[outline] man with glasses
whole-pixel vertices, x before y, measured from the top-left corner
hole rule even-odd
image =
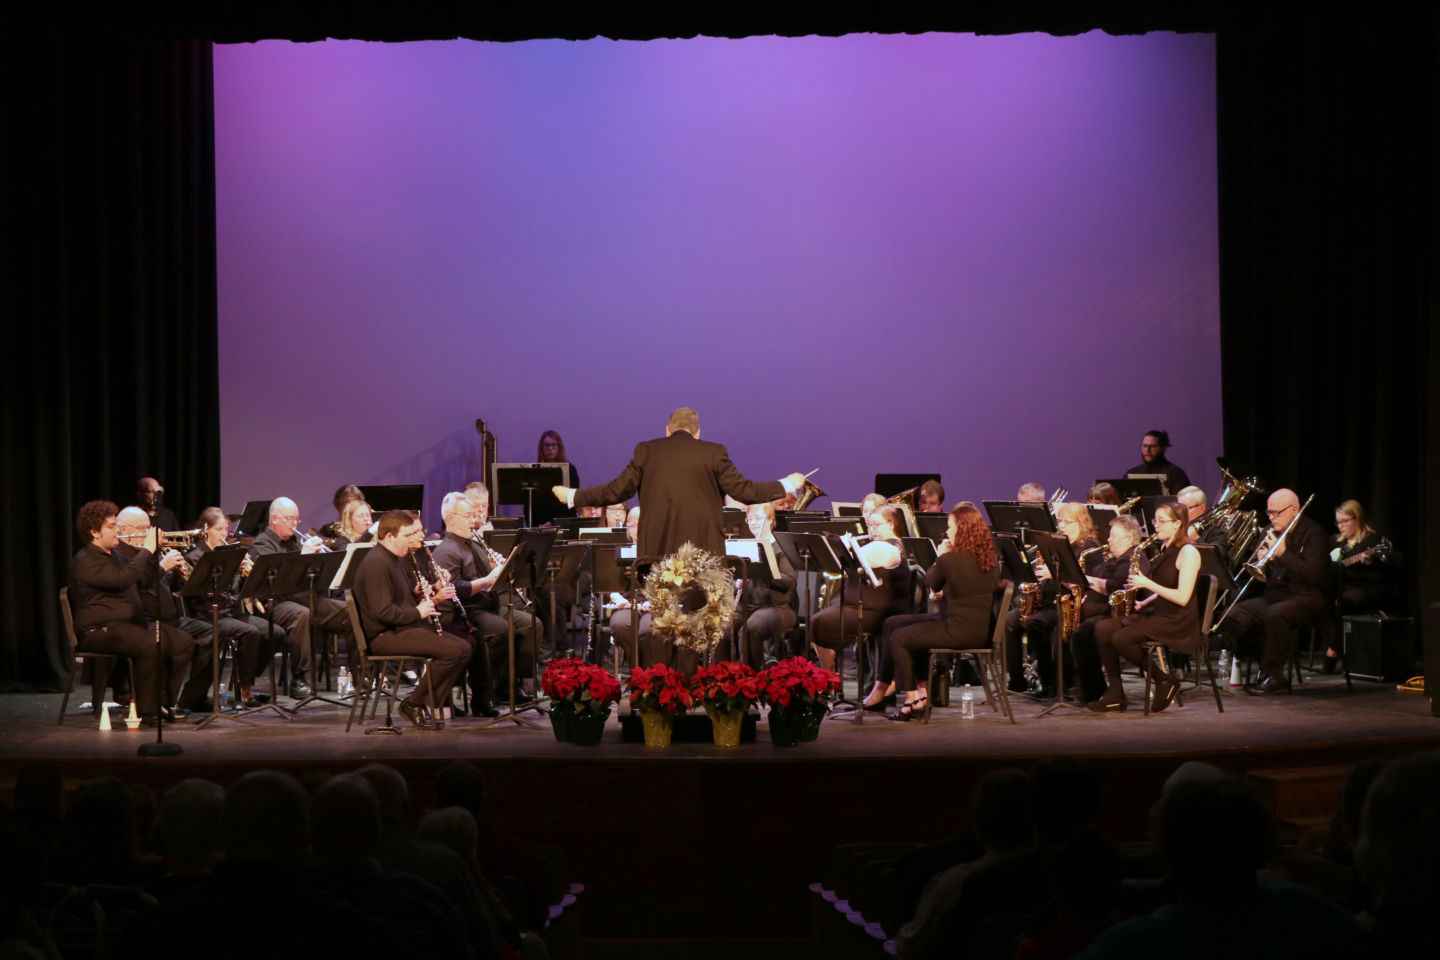
[[[311,615],[308,592],[299,592],[276,600],[273,615],[274,623],[286,631],[292,656],[289,694],[294,699],[303,699],[314,693],[308,679],[311,663]],[[299,533],[300,515],[295,501],[281,496],[270,503],[269,527],[254,539],[249,552],[251,559],[277,553],[313,553],[324,549],[318,537],[305,537]],[[327,585],[317,585],[314,616],[321,630],[342,634],[349,639],[351,632],[349,620],[344,604],[329,597],[325,592]]]
[[[1269,552],[1282,533],[1293,523],[1293,527],[1266,564],[1263,596],[1244,600],[1229,612],[1221,628],[1224,645],[1245,655],[1259,656],[1260,671],[1246,691],[1260,696],[1291,692],[1284,670],[1294,630],[1326,624],[1332,609],[1328,545],[1326,532],[1309,517],[1299,516],[1300,503],[1294,491],[1282,488],[1269,495],[1266,510],[1272,527],[1257,550],[1257,557]]]
[[[1170,446],[1168,432],[1163,430],[1151,430],[1143,436],[1140,448],[1142,459],[1141,463],[1128,469],[1125,474],[1162,474],[1166,477],[1165,484],[1166,493],[1175,492],[1191,485],[1186,472],[1180,467],[1167,460],[1166,453]]]

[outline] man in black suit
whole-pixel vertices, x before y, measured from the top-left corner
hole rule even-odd
[[[577,490],[557,485],[551,489],[558,499],[570,506],[603,506],[624,501],[639,491],[641,514],[638,545],[639,556],[661,557],[671,554],[687,541],[714,554],[723,555],[722,508],[726,494],[745,504],[770,502],[802,487],[805,477],[795,472],[779,481],[757,482],[745,478],[732,463],[725,446],[701,441],[697,412],[690,408],[681,408],[670,414],[665,437],[637,444],[631,461],[616,479],[605,485]]]

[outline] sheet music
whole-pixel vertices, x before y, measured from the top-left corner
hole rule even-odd
[[[861,545],[858,538],[851,534],[843,534],[840,541],[845,544],[848,550],[855,558],[873,586],[879,587],[881,583],[879,578],[861,549]]]
[[[759,563],[763,561],[767,564],[773,579],[779,579],[781,575],[776,558],[774,546],[771,542],[754,539],[726,540],[726,555],[745,558],[752,563]]]
[[[617,556],[622,559],[634,559],[636,555],[636,544],[631,544],[619,545]]]
[[[347,568],[353,563],[357,564],[364,558],[358,556],[358,554],[375,546],[375,541],[361,543],[353,542],[347,543],[345,557],[328,589],[333,590],[339,590],[345,579]]]

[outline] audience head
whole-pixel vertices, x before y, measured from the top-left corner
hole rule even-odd
[[[441,770],[437,778],[437,802],[440,807],[458,806],[466,809],[477,816],[484,804],[486,782],[483,773],[473,762],[466,760],[456,760]]]
[[[971,796],[971,811],[976,834],[989,852],[1012,851],[1026,848],[1033,842],[1033,836],[1028,798],[1029,778],[1024,771],[1012,767],[987,772],[977,783]]]
[[[1383,925],[1412,917],[1418,922],[1428,916],[1439,893],[1436,866],[1440,850],[1440,753],[1430,752],[1390,762],[1376,775],[1367,795],[1362,813],[1360,836],[1355,849],[1355,863]]]
[[[73,882],[123,882],[138,853],[132,796],[126,786],[116,777],[99,777],[82,784],[71,797],[63,818],[58,851],[60,862],[66,865],[70,875],[61,878]]]
[[[302,870],[309,845],[309,812],[308,797],[299,782],[289,775],[277,771],[263,770],[244,774],[227,790],[222,825],[223,846],[228,859],[258,861],[290,871]]]
[[[1043,502],[1047,499],[1044,487],[1038,483],[1032,482],[1028,482],[1021,485],[1017,492],[1017,501],[1022,502]]]
[[[1172,788],[1161,801],[1159,825],[1161,857],[1166,864],[1182,901],[1217,903],[1246,900],[1257,890],[1257,871],[1270,861],[1274,846],[1274,831],[1269,812],[1247,786],[1230,778],[1217,779],[1188,779]],[[1215,856],[1196,849],[1197,828],[1208,834],[1225,838],[1225,849]]]
[[[221,859],[222,839],[222,821],[226,802],[225,791],[212,781],[196,778],[186,778],[167,790],[160,801],[157,814],[157,830],[164,854],[169,859],[174,873],[206,873]]]
[[[381,835],[380,803],[372,786],[364,777],[354,773],[347,773],[330,778],[315,791],[311,801],[313,813],[313,843],[316,856],[335,859],[369,856],[379,842]]]
[[[666,435],[669,436],[677,432],[683,431],[698,439],[700,434],[700,427],[697,413],[693,408],[683,407],[677,409],[670,414],[666,427]]]
[[[373,789],[378,800],[382,824],[387,828],[398,828],[403,825],[409,804],[409,790],[405,779],[392,767],[382,764],[371,764],[359,769],[356,773],[367,781]]]
[[[468,809],[457,806],[451,806],[424,814],[417,827],[416,834],[450,849],[468,863],[475,863],[478,832],[475,819]]]

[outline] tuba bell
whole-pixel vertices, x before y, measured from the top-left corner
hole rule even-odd
[[[821,497],[828,495],[812,481],[806,479],[803,484],[796,492],[796,498],[793,510],[803,510],[811,503]]]
[[[916,508],[916,499],[919,490],[919,486],[915,486],[900,492],[887,498],[885,502],[888,504],[905,504],[909,506],[913,512]]]

